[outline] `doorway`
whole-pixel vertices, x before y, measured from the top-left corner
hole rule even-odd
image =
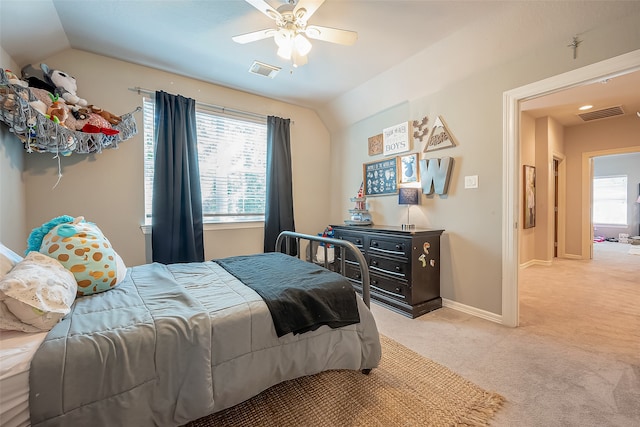
[[[502,273],[502,324],[509,326],[518,326],[519,320],[518,277],[518,255],[519,203],[521,199],[519,158],[520,152],[519,148],[520,140],[519,130],[520,105],[522,101],[575,86],[592,83],[610,77],[640,70],[640,49],[632,52],[553,77],[506,92],[503,97],[504,113],[504,129],[505,139],[503,147],[503,170],[505,177],[503,181],[503,224]]]

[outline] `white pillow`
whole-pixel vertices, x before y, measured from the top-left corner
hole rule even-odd
[[[72,273],[67,270],[56,260],[43,254],[33,251],[14,267],[0,282],[0,329],[11,329],[29,332],[48,331],[68,313],[75,299],[77,290],[77,283]]]
[[[24,258],[17,254],[7,247],[0,243],[0,280],[19,262]]]

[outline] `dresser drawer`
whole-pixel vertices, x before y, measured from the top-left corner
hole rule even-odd
[[[367,251],[370,255],[390,256],[394,256],[406,258],[409,258],[411,253],[411,239],[391,238],[384,238],[373,236],[369,239]]]
[[[351,242],[353,244],[362,252],[364,251],[364,244],[365,240],[363,235],[357,233],[353,233],[349,232],[340,231],[335,233],[335,238],[340,239]],[[354,254],[350,251],[345,248],[340,251],[343,252],[347,252],[345,260],[357,262]],[[338,259],[342,258],[338,254]]]
[[[345,265],[345,271],[343,275],[350,280],[361,284],[362,280],[362,274],[359,267],[356,263],[352,263],[346,260]],[[340,263],[337,263],[337,270],[341,270],[340,269]],[[337,271],[341,274],[343,274],[339,271]]]
[[[371,255],[369,257],[369,267],[372,272],[388,274],[396,278],[405,279],[410,279],[411,271],[408,261],[405,261]]]
[[[390,278],[379,275],[372,272],[370,275],[370,288],[372,293],[377,293],[398,299],[402,301],[411,301],[411,289],[405,281]]]

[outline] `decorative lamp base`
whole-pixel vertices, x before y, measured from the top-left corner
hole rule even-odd
[[[401,227],[404,230],[412,230],[416,228],[417,227],[413,224],[402,224]]]

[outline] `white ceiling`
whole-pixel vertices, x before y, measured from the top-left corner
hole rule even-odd
[[[522,104],[521,109],[535,118],[548,116],[553,117],[561,124],[565,126],[579,125],[586,123],[577,114],[584,113],[620,106],[626,115],[636,115],[640,110],[640,71],[619,76],[578,86],[526,101]],[[584,105],[592,105],[593,109],[582,111],[577,109]]]
[[[0,42],[4,50],[21,66],[31,63],[36,65],[52,54],[71,48],[87,51],[303,106],[317,110],[389,70],[410,63],[412,57],[434,51],[434,68],[450,67],[450,74],[460,78],[471,64],[489,64],[516,58],[523,51],[560,39],[569,41],[578,31],[596,27],[601,20],[612,20],[640,10],[640,2],[584,1],[438,1],[326,0],[309,20],[311,24],[351,30],[359,33],[355,46],[344,46],[313,40],[308,64],[296,69],[276,55],[276,45],[271,38],[243,45],[232,42],[231,36],[273,27],[273,21],[243,0],[0,0]],[[281,67],[282,71],[273,79],[248,73],[254,60]],[[542,103],[536,103],[531,110],[531,114],[542,114]],[[276,9],[285,0],[265,0]],[[621,95],[637,92],[637,79],[633,89],[621,91]],[[555,102],[567,104],[566,100],[550,98]],[[604,103],[619,103],[614,99],[607,99]],[[631,109],[640,109],[636,103]]]

